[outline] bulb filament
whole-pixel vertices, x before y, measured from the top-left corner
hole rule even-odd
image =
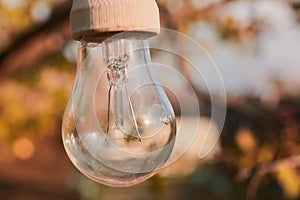
[[[110,131],[109,129],[111,117],[110,116],[110,108],[113,103],[113,115],[115,126],[112,128],[119,130],[125,135],[130,135],[124,131],[124,127],[123,104],[123,93],[124,91],[129,103],[129,109],[133,119],[134,128],[136,132],[136,136],[132,137],[138,140],[142,141],[141,135],[138,128],[137,122],[133,108],[132,102],[129,95],[127,87],[128,75],[127,70],[128,68],[127,63],[129,56],[125,54],[117,58],[113,59],[107,68],[107,77],[109,84],[108,99],[108,103],[107,118],[108,120],[106,132],[108,135]]]

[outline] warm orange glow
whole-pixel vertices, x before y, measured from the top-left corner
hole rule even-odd
[[[27,138],[25,138],[23,137],[16,140],[13,145],[13,151],[16,157],[20,159],[25,160],[29,159],[33,154],[35,150],[35,148],[33,142]]]
[[[245,153],[252,153],[256,150],[257,146],[257,144],[252,132],[251,131],[250,129],[246,128],[241,128],[237,133],[235,140],[240,149]]]

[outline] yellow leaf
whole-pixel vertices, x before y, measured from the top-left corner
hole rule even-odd
[[[299,197],[300,193],[300,186],[299,179],[297,173],[294,169],[287,166],[288,167],[283,167],[279,169],[276,173],[276,177],[283,190],[284,194],[287,199],[295,199]]]

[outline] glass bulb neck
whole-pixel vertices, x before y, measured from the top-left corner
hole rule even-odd
[[[122,60],[118,59],[117,59],[107,66],[107,78],[109,82],[109,85],[115,87],[119,88],[124,84],[126,83],[128,79],[127,68],[127,59]]]
[[[133,39],[126,39],[115,38],[104,41],[102,44],[102,48],[103,60],[107,67],[107,76],[110,86],[114,86],[118,87],[127,82],[128,76],[127,71],[128,73],[128,64],[131,58],[136,56],[137,52],[143,52],[140,58],[143,62],[147,56],[150,57],[149,48],[147,40]]]
[[[118,38],[110,38],[110,39],[103,41],[102,44],[103,57],[105,64],[109,65],[113,63],[118,63],[122,64],[123,62],[128,60],[130,55],[134,54],[136,52],[141,50],[145,51],[145,53],[149,52],[149,47],[148,42],[147,40],[131,38],[122,39]]]
[[[127,82],[127,72],[129,55],[127,52],[128,47],[127,46],[123,39],[119,39],[117,40],[107,41],[103,42],[103,58],[104,62],[107,66],[107,77],[110,86],[120,88]]]

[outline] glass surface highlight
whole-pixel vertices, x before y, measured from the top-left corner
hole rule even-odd
[[[62,129],[64,146],[70,159],[79,170],[88,177],[100,183],[111,186],[121,187],[133,185],[142,182],[151,176],[166,163],[172,151],[175,141],[176,129],[175,116],[170,103],[162,88],[156,80],[152,67],[147,40],[112,38],[101,43],[93,42],[80,42],[78,56],[78,71],[72,94],[64,114]]]

